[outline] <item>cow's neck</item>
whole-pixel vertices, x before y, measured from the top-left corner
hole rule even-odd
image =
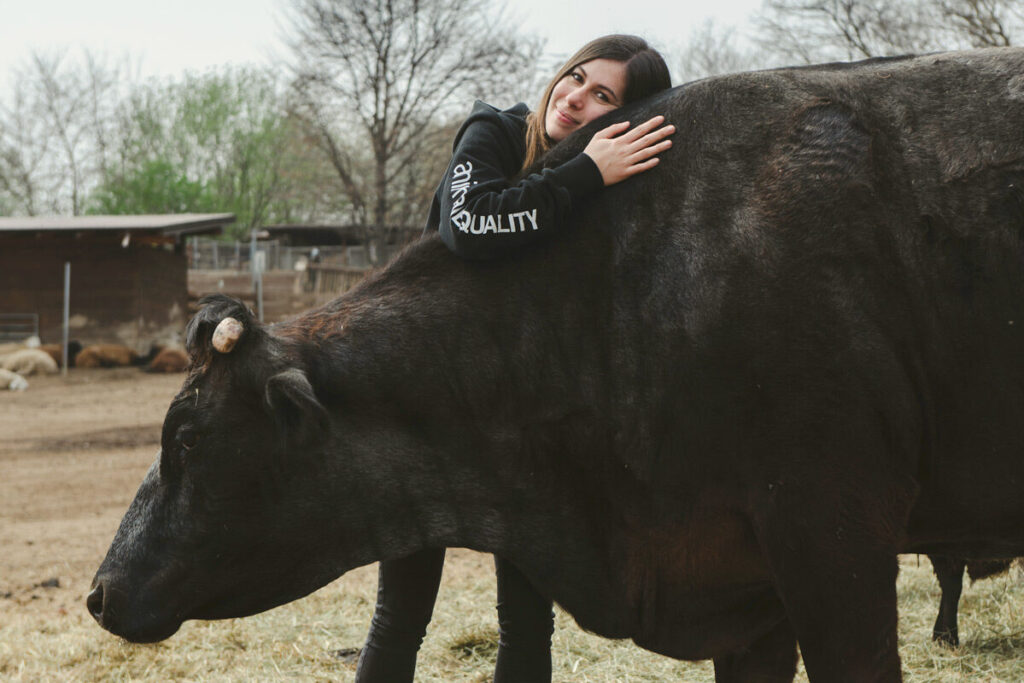
[[[602,449],[606,449],[607,355],[604,338],[608,277],[601,277],[601,255],[588,261],[600,239],[591,239],[590,251],[555,246],[541,258],[483,264],[464,263],[446,253],[438,243],[420,246],[427,264],[403,263],[309,319],[312,327],[335,326],[335,341],[320,345],[318,393],[339,395],[343,451],[360,462],[360,479],[373,482],[361,503],[376,511],[363,515],[376,557],[399,556],[427,546],[469,547],[506,556],[532,575],[541,577],[560,602],[573,602],[573,594],[607,592],[603,531],[591,527],[590,509],[604,480]],[[579,575],[578,566],[588,566],[590,575]]]

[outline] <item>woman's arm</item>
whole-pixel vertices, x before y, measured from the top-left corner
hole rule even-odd
[[[605,184],[600,171],[590,157],[581,154],[562,165],[530,175],[513,184],[507,179],[518,173],[522,153],[494,121],[480,120],[470,125],[464,132],[456,148],[440,189],[440,232],[443,240],[457,255],[475,259],[499,256],[560,229],[573,206]]]
[[[666,138],[674,132],[674,125],[662,126],[665,117],[657,116],[630,130],[628,121],[614,124],[597,132],[582,153],[562,164],[530,175],[512,185],[507,179],[517,174],[521,158],[521,147],[494,118],[481,118],[468,125],[459,140],[439,191],[440,199],[439,229],[443,240],[459,256],[476,259],[496,257],[557,231],[565,225],[569,215],[589,194],[651,168],[659,162],[655,155],[672,146]]]

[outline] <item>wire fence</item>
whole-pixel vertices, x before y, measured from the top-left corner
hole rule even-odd
[[[320,265],[351,268],[367,268],[371,266],[367,246],[287,246],[276,240],[264,240],[256,243],[255,252],[255,263],[260,271],[279,270],[306,270],[312,265]],[[195,270],[224,270],[251,271],[254,261],[251,242],[226,242],[200,237],[191,237],[187,243],[188,267]],[[397,246],[386,246],[381,249],[381,263],[388,261],[401,247]]]

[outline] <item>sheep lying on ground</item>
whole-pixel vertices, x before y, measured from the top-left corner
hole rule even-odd
[[[37,349],[45,352],[60,366],[62,362],[62,345],[53,343],[49,344],[40,344],[38,337],[30,337],[22,342],[0,344],[0,359],[4,358],[14,353],[23,351],[27,349]],[[81,343],[76,340],[71,340],[68,345],[69,367],[74,367],[75,363],[75,357],[82,349]]]
[[[40,345],[40,339],[36,336],[30,336],[19,342],[10,342],[0,343],[0,356],[5,356],[11,353],[29,348],[38,348]]]
[[[96,368],[100,367],[107,368],[145,365],[159,352],[160,348],[155,346],[144,356],[137,353],[132,349],[126,346],[115,344],[97,344],[84,347],[77,355],[75,365],[80,368]]]
[[[60,366],[62,362],[62,344],[42,344],[39,348],[50,355],[54,360]],[[75,367],[77,354],[83,349],[82,344],[75,340],[71,340],[68,345],[68,367]]]
[[[22,391],[28,388],[28,383],[26,379],[20,375],[12,371],[0,368],[0,390]]]
[[[23,350],[29,347],[22,343],[7,342],[9,343],[0,343],[0,357],[8,355],[17,351]]]
[[[168,348],[160,351],[144,369],[147,372],[158,372],[163,373],[182,372],[188,367],[190,360],[188,355],[183,350]]]
[[[0,357],[0,368],[18,373],[24,377],[36,374],[54,374],[58,372],[58,365],[49,354],[38,349],[22,349]]]

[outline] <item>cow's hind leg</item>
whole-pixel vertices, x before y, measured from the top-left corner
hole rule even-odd
[[[791,683],[795,677],[797,661],[796,637],[788,620],[783,620],[771,631],[742,651],[714,659],[715,683]]]
[[[939,610],[933,630],[932,639],[938,642],[953,646],[959,645],[958,630],[958,605],[961,595],[964,570],[966,566],[966,561],[960,558],[928,555],[941,588],[941,594]]]

